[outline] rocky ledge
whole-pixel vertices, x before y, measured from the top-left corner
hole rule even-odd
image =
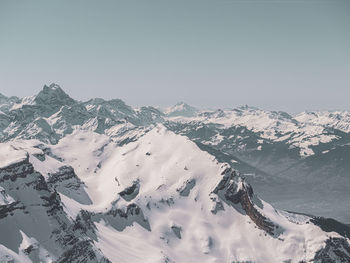
[[[259,212],[257,208],[252,199],[254,194],[252,187],[241,178],[235,171],[230,168],[227,168],[222,172],[223,178],[216,187],[213,192],[219,196],[223,201],[232,206],[236,208],[239,203],[242,209],[259,228],[265,231],[269,234],[273,236],[276,234],[279,227],[273,223],[267,218]]]

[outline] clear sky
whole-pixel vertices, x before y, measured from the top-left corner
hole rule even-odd
[[[233,107],[246,104],[263,108],[293,112],[318,109],[341,109],[350,110],[350,0],[158,0],[93,1],[89,0],[0,0],[0,94],[25,96],[37,93],[44,84],[57,83],[75,99],[85,99],[93,97],[120,98],[130,105],[153,105],[166,106],[181,101],[200,107]]]

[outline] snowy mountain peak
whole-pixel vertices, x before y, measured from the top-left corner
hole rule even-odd
[[[283,111],[272,111],[260,109],[261,108],[245,105],[244,106],[240,106],[232,110],[242,114],[249,115],[253,114],[254,115],[267,115],[271,118],[276,119],[287,119],[291,120],[293,117],[287,113]]]
[[[14,102],[19,100],[19,98],[15,96],[6,97],[8,96],[6,96],[1,93],[0,94],[0,103]]]
[[[329,127],[341,130],[341,131],[349,133],[350,131],[350,113],[347,111],[306,111],[296,115],[295,118],[298,121],[307,125],[316,125],[324,127]]]
[[[73,99],[62,90],[59,85],[53,83],[48,86],[44,85],[43,89],[37,94],[34,100],[37,104],[49,104],[62,105],[60,106],[67,105],[71,105],[77,102]]]
[[[5,155],[0,152],[0,159],[6,162],[0,166],[0,233],[0,262],[80,262],[103,263],[118,262],[149,263],[180,262],[272,262],[350,262],[350,248],[348,239],[333,227],[325,230],[319,218],[295,214],[276,209],[256,196],[251,186],[244,180],[226,163],[222,163],[187,138],[171,132],[163,125],[159,124],[134,141],[118,146],[108,136],[89,131],[78,131],[66,136],[55,145],[46,144],[35,140],[22,141],[18,140],[0,144],[0,149],[5,149]],[[335,261],[325,261],[331,257]]]
[[[7,112],[12,106],[20,101],[20,99],[18,97],[14,96],[8,97],[0,93],[0,112]]]
[[[166,109],[164,113],[168,116],[171,117],[175,117],[179,116],[184,117],[193,117],[197,115],[199,111],[199,110],[183,102],[179,102],[173,106]]]
[[[239,106],[236,108],[237,110],[248,111],[253,111],[260,110],[258,107],[250,106],[246,104],[245,105]]]
[[[52,84],[48,86],[46,84],[41,91],[37,95],[25,97],[18,101],[12,106],[11,110],[21,110],[25,107],[30,107],[38,109],[45,110],[40,113],[45,115],[54,113],[58,111],[61,106],[68,105],[72,105],[78,103],[68,95],[56,84]],[[49,112],[46,111],[49,110]]]

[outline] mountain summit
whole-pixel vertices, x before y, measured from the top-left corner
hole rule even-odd
[[[41,91],[35,96],[34,101],[36,105],[39,105],[48,106],[52,108],[52,110],[56,110],[62,106],[66,105],[70,106],[76,103],[77,102],[68,95],[56,84],[52,84],[48,86],[46,84]]]
[[[120,263],[211,262],[289,262],[293,263],[308,262],[324,263],[329,262],[350,262],[350,245],[346,237],[350,230],[345,226],[335,221],[287,212],[275,208],[258,197],[252,187],[227,163],[222,163],[185,137],[175,134],[161,124],[147,130],[134,130],[128,141],[118,144],[106,135],[88,131],[77,130],[61,139],[56,145],[46,144],[36,140],[10,141],[0,145],[0,262],[58,262]]]
[[[192,117],[196,116],[199,112],[199,110],[183,102],[180,102],[171,107],[166,109],[164,113],[169,117],[179,117],[177,116],[186,117]]]
[[[35,139],[47,144],[56,144],[70,134],[89,131],[107,136],[118,145],[123,145],[137,140],[156,125],[161,123],[168,129],[193,141],[202,149],[241,172],[262,198],[278,208],[336,218],[344,222],[350,222],[350,201],[347,187],[350,183],[349,171],[350,141],[350,114],[346,112],[334,112],[330,111],[306,113],[291,116],[284,112],[263,110],[252,107],[241,107],[233,109],[205,110],[201,111],[183,102],[179,103],[163,112],[153,107],[134,108],[117,99],[110,100],[94,99],[82,102],[73,99],[56,84],[46,85],[37,95],[21,99],[1,97],[0,114],[0,142],[22,139],[27,140]]]

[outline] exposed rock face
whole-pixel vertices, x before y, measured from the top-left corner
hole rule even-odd
[[[181,240],[181,231],[182,231],[181,227],[174,225],[172,226],[171,227],[171,228],[173,232],[179,240],[180,238]]]
[[[72,105],[77,102],[76,101],[68,96],[59,86],[55,84],[51,84],[50,86],[44,86],[43,90],[38,93],[34,100],[35,104],[38,108],[38,109],[43,110],[43,113],[47,115],[43,117],[48,117],[59,110],[62,106],[63,105]]]
[[[119,231],[120,231],[124,230],[127,226],[131,226],[135,221],[137,223],[149,231],[151,231],[150,225],[148,221],[145,217],[141,209],[138,205],[134,204],[129,204],[126,208],[125,210],[121,209],[112,209],[105,213],[101,213],[95,214],[91,217],[93,221],[98,221],[103,218],[105,220],[110,223],[113,227]]]
[[[18,163],[15,163],[3,168],[0,168],[0,183],[10,180],[13,182],[17,180],[17,178],[24,178],[29,174],[33,173],[34,170],[32,165],[29,162],[29,158],[28,154],[26,159]]]
[[[84,236],[85,234],[94,240],[97,240],[96,232],[96,228],[93,221],[93,214],[87,211],[83,210],[81,210],[77,216],[75,220],[74,226],[73,226],[72,230],[75,232],[80,232],[80,235]]]
[[[154,123],[163,122],[164,120],[164,113],[153,107],[147,106],[149,107],[141,107],[140,111],[137,112],[138,120],[137,124],[142,125],[149,125]]]
[[[8,112],[8,111],[11,107],[13,104],[21,102],[20,101],[20,99],[18,97],[14,96],[9,97],[5,96],[4,95],[0,93],[0,111],[4,112]]]
[[[63,253],[61,257],[56,261],[56,263],[77,262],[81,262],[102,263],[111,263],[111,261],[106,258],[102,255],[101,251],[96,248],[91,240],[83,240],[81,241],[75,242],[71,248]]]
[[[240,204],[242,208],[245,212],[257,226],[271,235],[275,235],[276,231],[279,227],[271,222],[271,221],[259,212],[252,200],[253,194],[253,190],[250,185],[243,181],[241,177],[237,176],[236,172],[231,170],[232,169],[228,168],[223,172],[223,178],[216,187],[213,192],[216,194],[227,203],[231,205],[235,205]]]
[[[19,202],[13,202],[13,203],[5,205],[1,205],[0,208],[0,221],[3,218],[5,218],[10,215],[13,215],[13,211],[17,210],[18,209],[24,210],[26,208]]]
[[[117,99],[106,101],[102,99],[93,99],[86,102],[79,102],[73,99],[68,95],[56,84],[47,85],[35,96],[23,98],[22,100],[3,96],[0,99],[4,104],[0,103],[0,142],[7,141],[14,138],[29,139],[38,139],[44,142],[55,144],[64,136],[71,133],[78,127],[81,129],[92,130],[101,134],[108,133],[110,128],[120,125],[125,127],[125,129],[117,130],[118,135],[120,131],[123,135],[138,126],[149,125],[156,122],[162,122],[164,114],[152,107],[143,107],[140,111],[136,111],[121,100]],[[115,130],[110,131],[114,134]]]
[[[191,193],[190,192],[192,189],[196,184],[196,180],[194,179],[190,179],[185,181],[181,187],[177,189],[177,190],[181,196],[187,196]]]
[[[63,209],[60,197],[54,188],[59,182],[63,182],[72,178],[72,170],[66,167],[61,170],[62,181],[57,175],[52,177],[49,185],[42,175],[35,171],[28,157],[24,160],[0,169],[0,180],[2,192],[4,192],[13,198],[12,202],[8,204],[0,205],[0,244],[14,251],[18,251],[23,238],[20,233],[25,233],[38,242],[22,249],[24,253],[34,262],[38,262],[44,260],[38,256],[60,262],[109,262],[94,245],[91,238],[92,234],[87,231],[74,231],[83,228],[78,226],[88,222],[88,217],[82,212],[75,222],[68,218]],[[9,253],[6,257],[9,261],[16,262]],[[86,224],[84,228],[89,229],[92,227]]]
[[[350,262],[350,246],[347,240],[343,238],[331,238],[326,241],[326,246],[322,249],[317,252],[315,257],[314,260],[315,263],[329,263],[334,262],[345,263]]]
[[[132,185],[123,190],[124,191],[119,192],[119,194],[123,199],[127,201],[131,201],[133,199],[138,195],[140,187],[139,181],[134,181]]]
[[[212,207],[211,211],[213,214],[217,214],[220,210],[221,211],[225,210],[223,205],[221,201],[220,200],[219,201],[217,196],[211,196],[210,199],[214,202],[214,206]]]
[[[62,166],[56,173],[50,174],[49,172],[47,182],[49,186],[53,188],[71,198],[81,203],[86,204],[91,204],[91,201],[84,189],[84,184],[78,177],[75,173],[73,168],[69,166]]]
[[[341,235],[349,238],[350,236],[350,226],[343,224],[333,219],[329,218],[317,217],[313,217],[310,221],[316,225],[318,225],[323,231],[328,232],[336,232]]]

